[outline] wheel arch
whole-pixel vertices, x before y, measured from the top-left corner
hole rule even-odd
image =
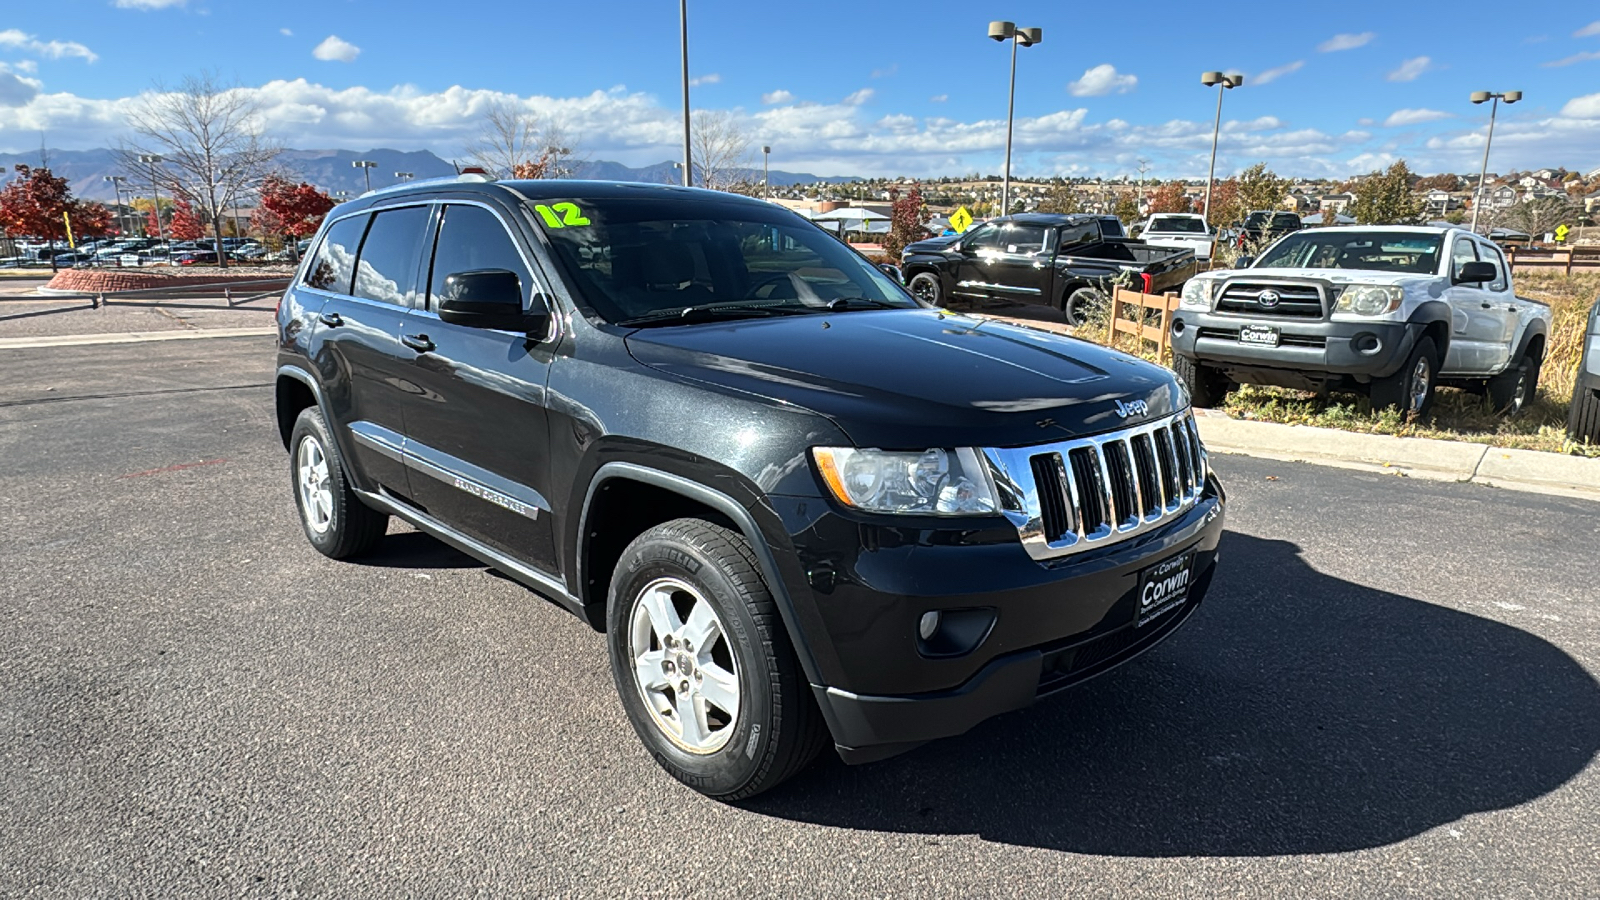
[[[301,411],[314,406],[322,410],[326,421],[326,411],[320,386],[311,374],[295,365],[279,366],[275,384],[275,409],[278,431],[284,448],[288,449],[295,422]]]
[[[1532,359],[1538,362],[1542,362],[1548,340],[1547,327],[1541,319],[1533,319],[1525,329],[1519,344],[1518,350],[1511,358],[1512,362],[1523,359]]]
[[[799,630],[797,612],[771,545],[750,511],[727,494],[685,477],[632,462],[615,461],[601,465],[590,482],[579,518],[576,584],[589,623],[598,630],[604,630],[611,575],[626,546],[642,532],[664,521],[691,516],[705,518],[741,533],[754,551],[763,577],[783,617],[786,629],[808,682],[821,685],[815,658]],[[628,501],[644,497],[656,499],[647,515],[632,515],[627,526],[614,533],[593,532],[593,512],[617,508],[629,509]]]

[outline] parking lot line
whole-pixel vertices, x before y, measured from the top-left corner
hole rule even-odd
[[[247,328],[207,329],[184,331],[156,332],[133,332],[110,334],[89,334],[12,338],[0,338],[0,350],[107,344],[121,344],[157,341],[269,336],[275,333],[275,327],[251,327]]]

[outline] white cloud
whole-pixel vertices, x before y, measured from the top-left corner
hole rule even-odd
[[[1359,119],[1358,120],[1358,124],[1364,126],[1371,126],[1376,124],[1376,120],[1364,117]]]
[[[1433,68],[1431,58],[1427,56],[1421,56],[1404,60],[1397,69],[1388,73],[1387,80],[1394,82],[1408,82],[1413,81]]]
[[[324,61],[337,61],[347,63],[353,62],[359,55],[361,51],[359,47],[334,35],[330,35],[315,47],[312,52],[314,58]]]
[[[293,31],[289,28],[285,27],[279,29],[279,33],[284,36],[293,36]]]
[[[859,106],[864,104],[874,96],[875,92],[872,88],[864,88],[848,95],[842,102],[848,106]]]
[[[894,63],[886,67],[875,69],[870,73],[870,77],[875,78],[891,77],[898,73],[898,63]]]
[[[42,85],[39,81],[14,74],[6,63],[0,62],[0,107],[21,107],[31,102],[37,96]]]
[[[12,70],[25,73],[32,74],[37,72],[37,63],[32,60],[20,60],[9,63],[9,65]]]
[[[1305,61],[1301,60],[1281,66],[1266,70],[1256,75],[1251,79],[1247,80],[1247,84],[1251,82],[1258,86],[1269,84],[1283,76],[1297,71],[1303,67]]]
[[[1343,51],[1358,48],[1364,46],[1374,39],[1376,35],[1372,31],[1356,34],[1338,34],[1318,45],[1318,51],[1323,53]]]
[[[186,0],[115,0],[114,5],[119,8],[145,10],[152,10],[185,5]]]
[[[72,57],[81,58],[90,63],[97,61],[98,56],[83,44],[77,42],[53,40],[40,42],[34,35],[27,34],[17,29],[0,30],[0,47],[10,48],[53,59]]]
[[[939,103],[947,102],[949,98],[949,94],[938,94],[929,98],[930,102]]]
[[[717,73],[711,73],[694,77],[690,79],[690,86],[697,86],[720,83],[722,77]]]
[[[1543,63],[1542,66],[1547,68],[1554,67],[1563,67],[1577,63],[1595,60],[1600,60],[1600,51],[1585,51],[1554,61]]]
[[[1453,114],[1442,111],[1426,109],[1400,109],[1391,114],[1383,123],[1384,127],[1396,127],[1413,125],[1453,118]]]
[[[781,89],[761,94],[761,103],[769,105],[791,103],[796,99],[794,94],[786,90]]]
[[[1100,64],[1086,70],[1081,78],[1067,84],[1068,91],[1074,96],[1102,96],[1112,93],[1127,93],[1135,88],[1138,81],[1137,77],[1131,74],[1119,74],[1112,64]]]
[[[1560,115],[1564,117],[1576,119],[1600,119],[1600,93],[1572,98],[1562,108]]]
[[[1581,28],[1573,33],[1573,37],[1578,38],[1600,36],[1600,19]]]

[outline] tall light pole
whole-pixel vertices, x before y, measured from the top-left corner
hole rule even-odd
[[[118,208],[117,221],[119,231],[125,231],[127,227],[126,211],[123,207],[121,189],[121,184],[127,180],[125,176],[117,175],[103,176],[104,181],[112,183]]]
[[[395,178],[402,183],[408,182],[414,178],[414,173],[397,171],[393,174]]]
[[[1203,214],[1209,224],[1209,217],[1220,128],[1220,121],[1223,94],[1226,89],[1231,89],[1241,86],[1244,82],[1244,76],[1240,74],[1228,74],[1214,71],[1202,73],[1202,84],[1209,87],[1217,86],[1217,106]]]
[[[1481,91],[1470,94],[1471,103],[1476,104],[1492,101],[1491,116],[1480,173],[1480,177],[1475,188],[1473,203],[1472,230],[1477,232],[1481,199],[1492,140],[1498,104],[1502,100],[1508,104],[1515,103],[1522,98],[1522,91],[1513,91],[1498,93]]]
[[[357,160],[352,162],[352,166],[363,169],[365,180],[366,192],[372,191],[370,179],[370,170],[376,167],[377,162],[368,160]]]
[[[165,245],[164,227],[162,221],[162,216],[159,205],[159,181],[157,175],[157,165],[163,161],[164,157],[156,154],[142,154],[137,157],[138,161],[149,165],[151,169],[151,179],[153,199],[153,211],[158,233],[158,239]]]
[[[770,199],[769,160],[771,149],[769,145],[762,145],[763,161],[763,185],[765,198]]]
[[[692,186],[692,165],[690,103],[690,86],[688,52],[687,7],[687,0],[680,0],[680,36],[682,79],[683,153],[683,186]]]
[[[1040,42],[1042,38],[1042,28],[1018,28],[1010,21],[992,21],[989,25],[988,36],[995,41],[1011,41],[1010,83],[1008,97],[1007,129],[1000,215],[1009,214],[1009,190],[1013,129],[1017,46],[1031,46]]]

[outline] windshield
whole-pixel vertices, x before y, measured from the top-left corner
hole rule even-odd
[[[1186,217],[1170,216],[1159,216],[1152,219],[1148,232],[1196,234],[1206,235],[1206,227],[1203,219]]]
[[[1436,234],[1366,232],[1362,231],[1314,230],[1293,233],[1279,241],[1256,262],[1255,268],[1306,268],[1371,270],[1433,275],[1438,266],[1441,236]]]
[[[711,310],[730,315],[779,314],[882,307],[917,308],[918,304],[875,266],[830,235],[781,208],[697,198],[631,199],[587,199],[534,205],[535,216],[588,306],[612,323],[670,317],[687,309]]]

